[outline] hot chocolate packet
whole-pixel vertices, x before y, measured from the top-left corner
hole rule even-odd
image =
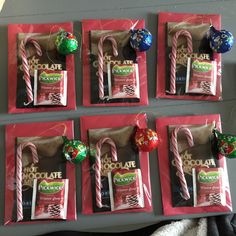
[[[39,105],[60,106],[66,106],[67,104],[67,71],[63,71],[43,70],[35,70],[34,77],[34,105]]]
[[[110,172],[108,173],[109,185],[110,196],[111,204],[111,210],[113,211],[127,209],[139,208],[143,208],[144,206],[143,188],[142,181],[141,170],[139,169],[134,169],[130,170],[124,169],[117,169]]]
[[[225,188],[224,183],[223,172],[223,168],[206,168],[198,167],[200,168],[195,168],[191,171],[193,171],[193,182],[194,202],[194,207],[203,206],[220,205],[225,206],[226,204]]]
[[[69,179],[34,179],[33,190],[32,205],[31,220],[44,219],[67,219],[67,211],[68,195]]]
[[[88,134],[89,138],[90,154],[90,162],[91,172],[90,170],[91,178],[92,193],[93,209],[94,212],[102,212],[111,210],[110,194],[109,186],[108,173],[116,169],[139,169],[140,167],[139,152],[133,148],[132,140],[132,136],[135,130],[135,126],[120,126],[122,127],[107,128],[93,129],[89,129]],[[112,139],[116,145],[118,161],[114,162],[112,159],[112,154],[111,150],[110,145],[104,144],[101,149],[101,181],[102,185],[101,188],[101,192],[102,208],[97,207],[96,200],[96,174],[95,170],[96,160],[96,148],[97,142],[103,137],[108,137]]]
[[[127,64],[116,64],[108,63],[107,65],[108,79],[109,95],[109,99],[122,98],[140,98],[139,80],[138,65],[137,63]]]
[[[192,59],[188,58],[187,67],[187,72],[186,89],[186,93],[192,93],[208,95],[215,95],[216,93],[217,68],[217,66],[216,61],[205,60],[197,59],[192,58]]]

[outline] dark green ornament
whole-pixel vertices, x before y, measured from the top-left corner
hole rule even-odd
[[[64,142],[63,153],[66,159],[71,162],[75,164],[82,162],[86,157],[87,155],[87,146],[82,142],[78,140],[68,140],[65,136],[64,138]]]
[[[214,132],[217,139],[217,145],[219,154],[226,156],[228,158],[236,158],[236,137],[235,135],[227,134],[223,134],[221,133],[217,130],[214,131]]]
[[[57,35],[55,43],[57,50],[60,54],[64,55],[68,55],[74,53],[78,48],[78,42],[76,38],[73,34],[69,32],[65,32],[64,30],[61,30]]]

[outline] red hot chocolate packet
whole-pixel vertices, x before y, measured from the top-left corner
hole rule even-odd
[[[117,169],[113,171],[108,173],[109,185],[110,196],[111,204],[111,210],[113,211],[125,209],[142,208],[144,207],[143,187],[142,184],[141,169],[133,169],[129,170],[125,169]]]
[[[214,95],[216,94],[216,90],[217,68],[216,61],[203,60],[199,59],[192,59],[188,58],[187,69],[186,91],[186,93],[192,93],[210,95]]]
[[[60,106],[66,106],[67,104],[67,71],[63,71],[41,70],[35,70],[34,81],[34,105],[39,105]]]
[[[108,79],[109,95],[109,99],[124,98],[140,98],[139,77],[138,68],[138,64],[134,63],[130,64],[114,64],[108,63],[107,67],[108,71]]]
[[[203,206],[220,205],[225,206],[226,202],[225,190],[223,174],[223,168],[202,168],[198,167],[200,168],[193,168],[193,180],[194,202],[194,206]]]
[[[34,179],[33,189],[32,206],[31,220],[44,219],[67,219],[67,213],[68,191],[68,186],[69,180],[67,179]]]

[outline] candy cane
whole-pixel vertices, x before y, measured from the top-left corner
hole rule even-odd
[[[23,220],[23,214],[22,197],[22,153],[24,148],[29,147],[32,153],[32,155],[33,163],[37,163],[39,161],[36,146],[32,143],[30,142],[20,143],[17,149],[16,160],[16,186],[17,204],[17,221],[19,221]]]
[[[28,63],[27,57],[26,48],[27,43],[32,43],[34,46],[36,50],[37,55],[42,56],[42,52],[40,46],[37,41],[29,37],[26,37],[26,38],[22,40],[19,47],[19,51],[22,61],[22,66],[24,75],[23,78],[25,80],[26,86],[26,90],[28,102],[23,104],[26,106],[33,102],[33,95],[31,83],[30,76],[30,67]]]
[[[192,37],[189,31],[185,30],[180,30],[176,32],[172,39],[172,46],[171,59],[171,63],[170,80],[170,91],[168,91],[168,93],[173,94],[177,93],[176,92],[176,65],[177,47],[177,41],[180,35],[181,36],[185,36],[187,40],[187,49],[188,53],[192,53],[193,52],[192,43]]]
[[[103,44],[105,40],[107,40],[111,41],[112,45],[113,53],[114,56],[118,56],[117,43],[115,39],[110,35],[105,35],[101,37],[98,44],[98,67],[99,91],[99,97],[100,99],[104,99],[104,92],[103,75],[103,67],[104,63],[103,56]]]
[[[96,205],[100,208],[102,208],[101,189],[101,151],[102,145],[105,143],[109,144],[111,147],[111,151],[112,161],[117,161],[117,153],[116,146],[113,140],[107,137],[104,137],[99,140],[96,145],[96,157],[95,170],[95,174],[96,192]]]
[[[190,197],[188,189],[186,180],[183,169],[183,165],[182,160],[179,154],[178,149],[178,145],[177,136],[179,131],[183,131],[185,134],[186,135],[189,146],[191,147],[194,145],[193,138],[193,137],[190,130],[188,128],[181,126],[177,126],[172,132],[171,137],[172,151],[174,155],[175,164],[177,169],[177,174],[179,178],[181,187],[182,189],[182,197],[186,200],[188,200]]]

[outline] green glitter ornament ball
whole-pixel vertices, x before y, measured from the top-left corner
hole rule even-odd
[[[64,30],[61,30],[58,34],[56,38],[55,44],[58,52],[63,55],[68,55],[74,53],[78,48],[78,42],[76,38],[73,34],[69,32],[65,32]]]
[[[215,134],[217,139],[218,152],[222,155],[223,155],[229,158],[236,158],[236,135],[227,134],[223,134],[221,133],[217,130],[215,130]]]
[[[64,142],[63,153],[66,159],[71,162],[75,164],[82,162],[86,157],[87,155],[87,146],[82,142],[78,140],[69,140],[66,138],[65,137]]]

